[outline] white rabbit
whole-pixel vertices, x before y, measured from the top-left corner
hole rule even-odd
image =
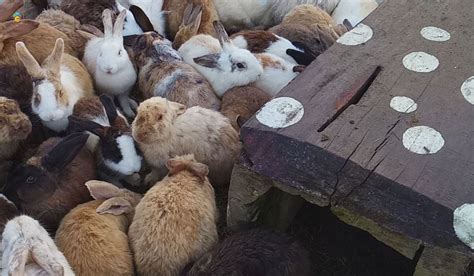
[[[254,55],[247,50],[236,47],[230,40],[222,24],[216,21],[214,25],[219,40],[216,39],[209,35],[198,35],[193,37],[181,46],[178,50],[184,61],[192,66],[205,77],[210,82],[218,96],[222,97],[226,91],[234,87],[247,85],[258,80],[263,71],[262,67]]]
[[[123,28],[123,36],[125,36],[143,34],[143,31],[141,27],[140,27],[131,11],[127,9],[118,2],[117,3],[117,7],[120,12],[121,12],[125,10],[126,12],[126,16]]]
[[[49,275],[58,275],[73,276],[74,273],[63,254],[58,249],[46,230],[34,219],[28,216],[23,215],[15,218],[7,223],[3,233],[2,246],[3,251],[2,266],[2,276],[13,275],[24,275],[28,276]]]
[[[103,11],[104,37],[96,37],[90,40],[86,46],[83,61],[93,76],[95,81],[96,87],[100,92],[114,96],[118,98],[120,105],[125,115],[132,117],[135,115],[132,109],[136,109],[137,105],[136,102],[129,98],[129,94],[133,87],[137,79],[137,73],[123,44],[122,30],[126,14],[125,9],[120,13],[114,25],[112,23],[112,12],[107,9]]]
[[[378,7],[380,1],[372,0],[340,0],[338,5],[332,14],[332,17],[335,22],[339,24],[343,24],[343,22],[346,18],[354,27],[358,24],[373,11]]]
[[[31,106],[33,112],[39,116],[45,126],[57,132],[64,131],[68,125],[68,116],[72,114],[74,105],[81,97],[90,96],[94,94],[92,80],[84,65],[77,59],[64,53],[64,41],[57,38],[55,46],[51,53],[41,65],[37,61],[28,50],[23,42],[17,42],[16,47],[17,55],[27,70],[33,81],[33,96]]]
[[[162,10],[164,0],[130,0],[130,4],[138,7],[142,9],[151,23],[153,27],[154,31],[158,32],[159,34],[164,35],[166,27],[166,12]]]

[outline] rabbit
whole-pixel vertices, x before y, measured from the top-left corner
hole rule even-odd
[[[6,116],[1,115],[5,122],[10,122],[12,127],[10,133],[16,136],[10,136],[13,140],[22,141],[18,146],[7,147],[11,150],[21,148],[16,152],[20,155],[15,155],[15,159],[20,159],[29,154],[29,151],[24,149],[32,149],[40,145],[43,141],[47,139],[47,134],[44,130],[39,117],[31,110],[31,101],[33,93],[33,87],[31,79],[23,65],[0,65],[0,102],[9,108],[6,109],[8,113],[2,113]],[[3,137],[8,137],[8,128],[4,128]],[[25,138],[18,137],[25,134],[27,132],[31,133]],[[17,110],[13,101],[15,101],[19,108]],[[8,123],[3,126],[7,127]],[[27,123],[26,119],[30,120]]]
[[[137,73],[123,44],[122,30],[126,14],[123,10],[117,18],[114,26],[112,23],[112,12],[106,8],[103,13],[104,24],[105,28],[104,37],[96,37],[88,41],[85,51],[83,61],[94,78],[97,90],[100,92],[117,97],[121,107],[126,116],[133,118],[135,114],[133,110],[137,108],[137,103],[129,98],[129,94],[134,86],[137,79]]]
[[[319,24],[329,26],[333,26],[337,25],[330,15],[325,11],[317,6],[307,4],[303,5],[299,5],[295,7],[287,14],[285,16],[280,24],[298,24],[310,28],[315,24]]]
[[[9,220],[14,218],[15,216],[19,215],[19,212],[15,204],[9,200],[6,196],[0,193],[0,233],[3,233],[5,225],[6,225]]]
[[[102,17],[103,11],[107,9],[111,11],[112,17],[116,17],[119,13],[118,6],[116,0],[62,0],[61,5],[60,3],[59,8],[68,14],[79,20],[81,24],[89,24],[96,27],[102,31],[104,31],[104,26]]]
[[[247,50],[239,48],[233,45],[228,36],[224,28],[220,22],[214,22],[214,26],[220,40],[218,40],[208,35],[198,35],[193,37],[185,43],[178,49],[185,62],[191,65],[206,78],[210,82],[218,96],[222,97],[226,91],[234,87],[246,85],[255,82],[263,72],[263,69],[254,55]]]
[[[188,109],[184,105],[158,97],[154,97],[141,103],[138,109],[138,114],[132,124],[132,134],[144,155],[145,159],[154,170],[155,175],[150,175],[149,179],[153,176],[159,175],[168,159],[176,155],[193,153],[197,160],[209,166],[211,183],[218,185],[228,185],[233,166],[240,152],[241,146],[238,133],[233,128],[228,119],[218,112],[196,106]]]
[[[70,117],[69,132],[76,132],[89,131],[94,134],[89,138],[88,149],[95,153],[97,158],[98,170],[99,175],[102,179],[119,184],[140,171],[142,162],[142,157],[138,150],[131,134],[131,128],[125,117],[119,112],[118,112],[112,99],[106,95],[101,95],[100,98],[96,96],[81,98],[74,107],[73,116]],[[135,185],[138,183],[130,183]]]
[[[228,118],[230,122],[236,131],[240,131],[240,127],[248,120],[267,102],[271,99],[271,96],[267,93],[255,87],[251,86],[242,86],[233,88],[227,92],[222,99],[221,113]]]
[[[15,100],[0,96],[0,162],[2,162],[13,157],[19,148],[21,142],[28,137],[32,130],[32,124],[27,115],[22,112],[18,104]]]
[[[324,52],[335,43],[337,39],[351,28],[351,27],[346,20],[347,25],[341,25],[331,26],[319,24],[315,24],[310,27],[303,26],[297,23],[287,23],[278,25],[269,29],[269,31],[287,39],[293,43],[298,49],[303,49],[304,55],[299,51],[295,51],[291,49],[287,49],[287,54],[297,61],[300,65],[309,65],[318,56]]]
[[[68,116],[72,114],[73,108],[75,104],[81,97],[94,95],[94,91],[91,77],[85,67],[78,59],[64,53],[64,40],[58,39],[50,56],[43,62],[41,66],[28,50],[23,42],[18,42],[16,47],[18,56],[24,65],[32,79],[33,83],[33,91],[32,108],[33,112],[41,118],[43,124],[50,129],[56,132],[61,132],[67,129],[68,121]]]
[[[18,10],[19,13],[22,19],[34,19],[40,14],[42,10],[46,9],[48,6],[48,1],[44,0],[24,0],[24,5],[20,8]]]
[[[259,61],[262,65],[263,69],[263,73],[261,76],[254,84],[256,87],[266,92],[272,96],[274,96],[300,73],[306,66],[297,65],[290,63],[283,59],[277,56],[271,54],[265,53],[261,53],[255,55]]]
[[[220,106],[220,101],[208,81],[191,66],[183,62],[179,53],[170,46],[168,41],[155,32],[149,32],[137,37],[130,43],[133,50],[133,58],[138,69],[138,87],[140,92],[139,99],[142,101],[155,96],[159,96],[167,98],[168,100],[180,103],[187,107],[198,106],[215,110],[219,110]]]
[[[177,275],[189,261],[196,259],[216,244],[218,239],[216,225],[218,215],[215,200],[214,190],[207,177],[208,169],[206,165],[197,162],[191,154],[170,159],[166,163],[170,173],[163,180],[155,184],[145,195],[135,209],[135,215],[128,232],[130,244],[133,252],[138,275],[161,275],[166,276]]]
[[[91,199],[87,189],[83,184],[89,180],[96,179],[95,161],[91,152],[83,147],[88,138],[88,134],[79,133],[70,135],[64,138],[51,138],[45,141],[38,149],[37,153],[26,162],[18,164],[11,169],[4,192],[9,199],[17,205],[21,212],[31,216],[40,221],[52,234],[57,228],[61,219],[74,207]]]
[[[3,234],[2,246],[4,250],[3,252],[2,265],[4,269],[2,276],[13,275],[24,275],[28,276],[45,275],[58,275],[73,276],[75,275],[63,254],[58,249],[46,230],[42,227],[38,221],[26,215],[22,215],[10,220],[6,225]]]
[[[271,1],[253,0],[227,1],[229,0],[214,0],[214,4],[218,13],[220,19],[228,30],[232,32],[248,29],[253,29],[257,28],[264,29],[274,26],[280,23],[285,15],[294,7],[301,4],[306,4],[317,5],[330,14],[338,4],[340,0],[275,0]]]
[[[298,60],[297,60],[292,56],[288,54],[289,50],[292,52],[299,52],[301,56],[308,55],[304,50],[297,47],[291,42],[285,38],[281,37],[270,32],[261,30],[263,31],[243,31],[235,34],[231,36],[232,41],[234,45],[240,48],[246,49],[253,53],[267,53],[275,55],[281,58],[290,63],[298,64]]]
[[[30,20],[23,20],[19,22],[9,21],[0,23],[0,65],[21,65],[21,62],[16,53],[16,44],[19,40],[26,44],[29,48],[33,57],[41,63],[48,57],[54,47],[56,41],[59,37],[65,41],[64,52],[77,57],[78,54],[69,38],[65,34],[51,26],[50,25]]]
[[[163,10],[170,12],[167,16],[167,25],[170,37],[176,39],[178,31],[180,30],[185,17],[189,16],[192,12],[201,14],[200,16],[199,22],[196,27],[196,34],[207,34],[215,37],[216,33],[213,24],[214,21],[218,21],[219,19],[213,0],[164,0]]]
[[[129,246],[127,232],[133,218],[135,206],[139,203],[142,196],[125,189],[120,189],[109,183],[93,180],[85,183],[91,195],[95,200],[77,206],[66,215],[59,226],[55,239],[58,247],[62,251],[77,275],[134,275],[134,268],[133,257]]]
[[[340,0],[340,2],[335,10],[333,11],[332,16],[333,20],[337,23],[342,24],[344,20],[347,20],[354,26],[358,25],[361,21],[371,13],[380,5],[377,3],[381,1],[375,0]]]
[[[52,26],[64,33],[71,41],[73,46],[78,54],[77,58],[81,59],[83,55],[87,39],[80,35],[77,31],[82,29],[82,25],[77,19],[61,10],[53,9],[48,9],[41,12],[35,20],[42,23],[47,23]]]
[[[311,275],[309,254],[294,238],[290,237],[283,233],[261,229],[254,229],[232,235],[210,251],[202,256],[193,264],[186,269],[182,275],[195,276],[228,275],[243,276],[247,275],[302,276],[307,276]]]

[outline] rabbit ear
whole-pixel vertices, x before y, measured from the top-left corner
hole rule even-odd
[[[64,49],[64,42],[62,38],[58,38],[56,41],[54,48],[51,54],[44,60],[43,64],[43,68],[47,69],[48,70],[54,74],[59,75],[61,67],[62,60]]]
[[[76,116],[69,116],[68,120],[69,118],[68,132],[72,133],[76,133],[85,131],[89,131],[94,134],[98,136],[99,138],[104,139],[106,136],[108,127],[106,127],[92,121],[87,120],[80,118]]]
[[[80,30],[76,30],[76,34],[77,33],[87,40],[91,40],[92,39],[97,38],[97,36],[89,32]]]
[[[116,216],[121,215],[128,212],[128,211],[132,209],[131,203],[129,201],[122,197],[117,197],[106,200],[102,203],[96,210],[97,213],[102,214],[111,214]]]
[[[104,27],[104,37],[109,37],[113,36],[113,28],[112,15],[112,11],[109,9],[105,9],[102,14],[103,23]]]
[[[202,13],[202,5],[195,5],[191,3],[189,3],[186,8],[184,12],[182,25],[186,26],[190,26],[192,27],[192,31],[193,33],[197,33],[201,23]]]
[[[7,0],[0,4],[0,22],[3,22],[9,19],[9,18],[12,14],[23,6],[23,0],[17,0],[9,1]]]
[[[236,121],[236,122],[240,129],[241,127],[242,129],[242,127],[245,123],[246,121],[242,116],[238,115],[237,114]]]
[[[315,60],[315,57],[312,55],[305,52],[298,51],[293,49],[287,49],[286,53],[294,59],[299,65],[303,65],[308,66],[311,62]]]
[[[120,189],[112,184],[107,182],[95,180],[92,180],[85,183],[85,184],[88,189],[90,194],[94,199],[99,200],[106,200],[120,195]]]
[[[125,20],[126,14],[126,10],[122,10],[116,19],[114,26],[113,32],[113,36],[116,38],[122,38],[123,28]]]
[[[198,177],[202,180],[204,181],[209,172],[209,169],[207,165],[201,163],[193,162],[188,165],[188,170]]]
[[[210,68],[221,69],[219,64],[218,61],[221,55],[222,54],[209,54],[199,57],[197,57],[193,59],[195,63],[204,67]]]
[[[125,47],[126,46],[131,47],[135,45],[135,44],[141,36],[142,35],[130,35],[128,36],[124,36],[123,38]]]
[[[41,158],[41,163],[42,167],[49,171],[53,172],[57,172],[65,168],[77,155],[82,149],[84,145],[88,140],[89,134],[83,133],[74,133],[66,137],[60,142],[49,152],[45,156]]]
[[[344,19],[343,24],[347,29],[349,31],[350,31],[354,28],[350,21],[348,19]]]
[[[8,269],[8,275],[15,276],[21,276],[25,275],[25,269],[26,263],[28,259],[29,254],[29,250],[24,242],[19,238],[13,242],[13,245],[11,246],[12,250],[8,256],[8,267],[3,269]]]
[[[53,250],[46,244],[40,242],[39,244],[34,245],[31,251],[31,256],[34,262],[50,275],[56,275],[60,276],[64,275],[64,268],[62,264],[54,256],[54,252],[50,252]]]
[[[177,115],[181,115],[186,112],[186,108],[187,109],[185,105],[175,102],[169,102],[171,108],[175,111]]]
[[[153,26],[145,12],[139,7],[135,5],[131,5],[129,9],[130,11],[133,15],[137,23],[144,33],[145,32],[149,32],[154,31],[154,27]]]
[[[166,162],[166,166],[169,171],[169,175],[173,175],[177,173],[186,169],[186,165],[183,161],[175,159],[171,159]]]
[[[103,94],[99,97],[99,98],[106,111],[107,116],[111,125],[113,124],[118,116],[117,110],[112,98],[107,95]]]
[[[226,45],[232,44],[225,29],[223,25],[220,21],[214,21],[213,24],[215,30],[220,43],[223,48]]]
[[[0,24],[0,42],[2,42],[10,38],[17,37],[28,34],[29,33],[37,28],[38,28],[40,23],[35,21],[29,20],[23,20],[19,22],[9,21],[1,23]]]
[[[28,73],[31,77],[40,79],[45,77],[44,71],[36,60],[28,50],[23,42],[17,42],[16,45],[16,51],[19,58],[25,67]]]

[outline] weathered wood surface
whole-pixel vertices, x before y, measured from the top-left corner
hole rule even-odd
[[[349,46],[336,44],[320,57],[302,74],[277,96],[290,96],[304,105],[305,114],[297,124],[283,129],[273,129],[260,124],[254,117],[242,128],[241,134],[251,170],[270,177],[310,196],[321,206],[336,205],[376,222],[389,230],[434,246],[469,254],[471,250],[457,239],[452,226],[454,209],[465,203],[474,203],[474,107],[464,99],[460,91],[461,84],[474,74],[474,2],[469,0],[409,1],[387,0],[362,23],[373,27],[374,37],[363,45]],[[409,128],[418,125],[432,126],[444,136],[445,144],[441,151],[432,155],[418,155],[405,149],[401,141],[403,133]],[[401,61],[405,55],[416,51],[424,51],[436,56],[440,62],[438,69],[430,73],[415,73],[404,68]],[[389,107],[392,96],[408,96],[417,102],[419,110],[410,114],[398,113]],[[440,27],[450,32],[451,40],[442,43],[425,40],[419,33],[426,25]],[[380,65],[381,70],[363,95],[355,95],[352,105],[348,95],[357,91]],[[345,103],[351,104],[341,113],[337,110]]]

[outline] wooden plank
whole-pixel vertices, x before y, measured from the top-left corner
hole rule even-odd
[[[374,37],[364,45],[354,46],[336,45],[321,56],[302,74],[278,95],[291,97],[304,104],[305,114],[297,124],[283,129],[272,129],[261,124],[254,118],[245,125],[241,131],[245,151],[252,163],[252,169],[284,183],[293,188],[318,197],[320,205],[338,205],[376,221],[388,229],[431,244],[464,252],[470,252],[456,237],[452,228],[452,218],[454,209],[474,199],[474,150],[473,143],[474,129],[471,123],[474,119],[474,107],[464,99],[460,92],[461,85],[469,77],[474,75],[472,47],[474,40],[472,1],[444,0],[429,2],[421,0],[407,1],[388,0],[363,22],[374,29]],[[405,149],[400,139],[409,127],[425,124],[438,130],[446,140],[442,151],[432,155],[417,155]],[[414,51],[423,51],[435,55],[440,61],[439,69],[430,73],[415,73],[404,68],[402,62],[403,56]],[[415,99],[419,109],[411,114],[403,114],[390,109],[390,98],[401,95]],[[449,31],[452,38],[446,42],[426,41],[419,32],[425,26],[437,26]],[[355,104],[344,106],[352,98],[347,95],[355,95],[379,65],[382,69],[365,93]]]

